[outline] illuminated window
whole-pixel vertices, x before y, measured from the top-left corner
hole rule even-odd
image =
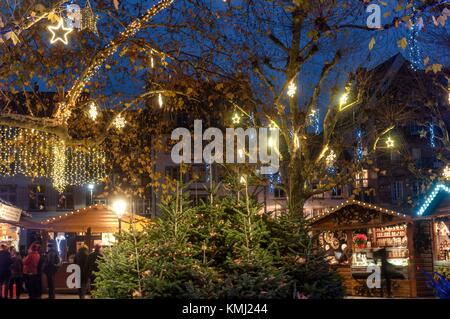
[[[367,169],[363,169],[362,171],[357,173],[355,177],[356,187],[359,188],[365,188],[369,187],[369,174]]]
[[[17,200],[17,189],[16,185],[0,185],[0,198],[12,204],[16,204]]]

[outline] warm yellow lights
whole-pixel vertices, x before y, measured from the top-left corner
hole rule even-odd
[[[59,41],[66,45],[68,44],[68,36],[73,30],[72,28],[68,28],[64,27],[64,20],[62,19],[61,18],[57,26],[48,26],[48,30],[51,32],[52,36],[51,41],[50,39],[51,44],[54,44]],[[57,35],[57,33],[63,33],[60,31],[64,31],[63,36]]]
[[[295,85],[294,81],[291,81],[288,86],[287,95],[292,98],[293,97],[295,96],[297,90],[296,83]]]
[[[395,145],[395,143],[393,139],[389,136],[387,140],[386,141],[386,147],[389,148],[393,148]]]
[[[159,94],[158,99],[158,103],[160,108],[164,107],[163,106],[163,99],[161,94]]]
[[[349,108],[358,103],[358,100],[359,98],[355,101],[349,103],[350,94],[351,92],[352,84],[351,82],[347,84],[345,88],[345,92],[343,93],[339,99],[339,111],[342,111]]]
[[[126,125],[126,121],[124,117],[120,114],[118,115],[117,115],[113,122],[113,125],[118,129],[123,129]]]
[[[442,174],[443,176],[446,180],[450,180],[450,166],[448,163],[447,165],[444,169]]]
[[[243,174],[240,178],[240,183],[244,185],[248,184],[247,183],[247,180],[245,176]]]
[[[233,124],[239,124],[241,118],[239,114],[238,113],[234,113],[234,116],[233,114],[232,120]]]
[[[122,218],[125,213],[127,208],[127,204],[125,200],[123,199],[115,199],[112,206],[114,212],[115,212],[118,217],[118,218]]]
[[[332,149],[330,152],[325,159],[325,160],[327,167],[330,167],[334,165],[336,158],[337,157],[334,151]]]
[[[96,102],[91,102],[89,106],[89,116],[94,122],[97,119],[98,115],[98,109],[96,104],[94,103]]]

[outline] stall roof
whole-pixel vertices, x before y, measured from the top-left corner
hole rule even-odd
[[[74,211],[61,214],[61,215],[49,218],[41,222],[41,225],[45,227],[48,231],[63,232],[86,232],[89,227],[92,232],[111,233],[118,232],[118,220],[117,216],[109,206],[103,205],[93,205],[88,207]],[[142,229],[146,224],[150,223],[150,220],[144,217],[136,215],[126,214],[122,217],[122,229],[126,230],[130,228],[132,218],[134,220],[134,224],[137,229]]]
[[[401,213],[385,208],[369,203],[367,203],[359,201],[353,199],[349,199],[336,206],[329,210],[309,220],[312,224],[326,217],[347,206],[352,205],[356,205],[374,210],[390,215],[395,216],[411,219],[408,215]]]

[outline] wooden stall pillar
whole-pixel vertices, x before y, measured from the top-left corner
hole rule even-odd
[[[415,255],[414,239],[413,241],[415,230],[415,223],[413,222],[408,222],[406,225],[407,244],[409,256],[408,273],[409,280],[410,284],[410,297],[414,297],[413,298],[417,297],[416,273],[416,262]]]
[[[86,234],[86,238],[85,240],[88,247],[88,251],[91,252],[92,250],[92,232],[90,226],[87,230]]]

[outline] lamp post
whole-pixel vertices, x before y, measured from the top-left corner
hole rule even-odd
[[[127,206],[126,201],[122,199],[117,199],[115,200],[114,201],[112,207],[118,218],[119,228],[119,234],[121,234],[121,224],[122,218],[125,213]]]

